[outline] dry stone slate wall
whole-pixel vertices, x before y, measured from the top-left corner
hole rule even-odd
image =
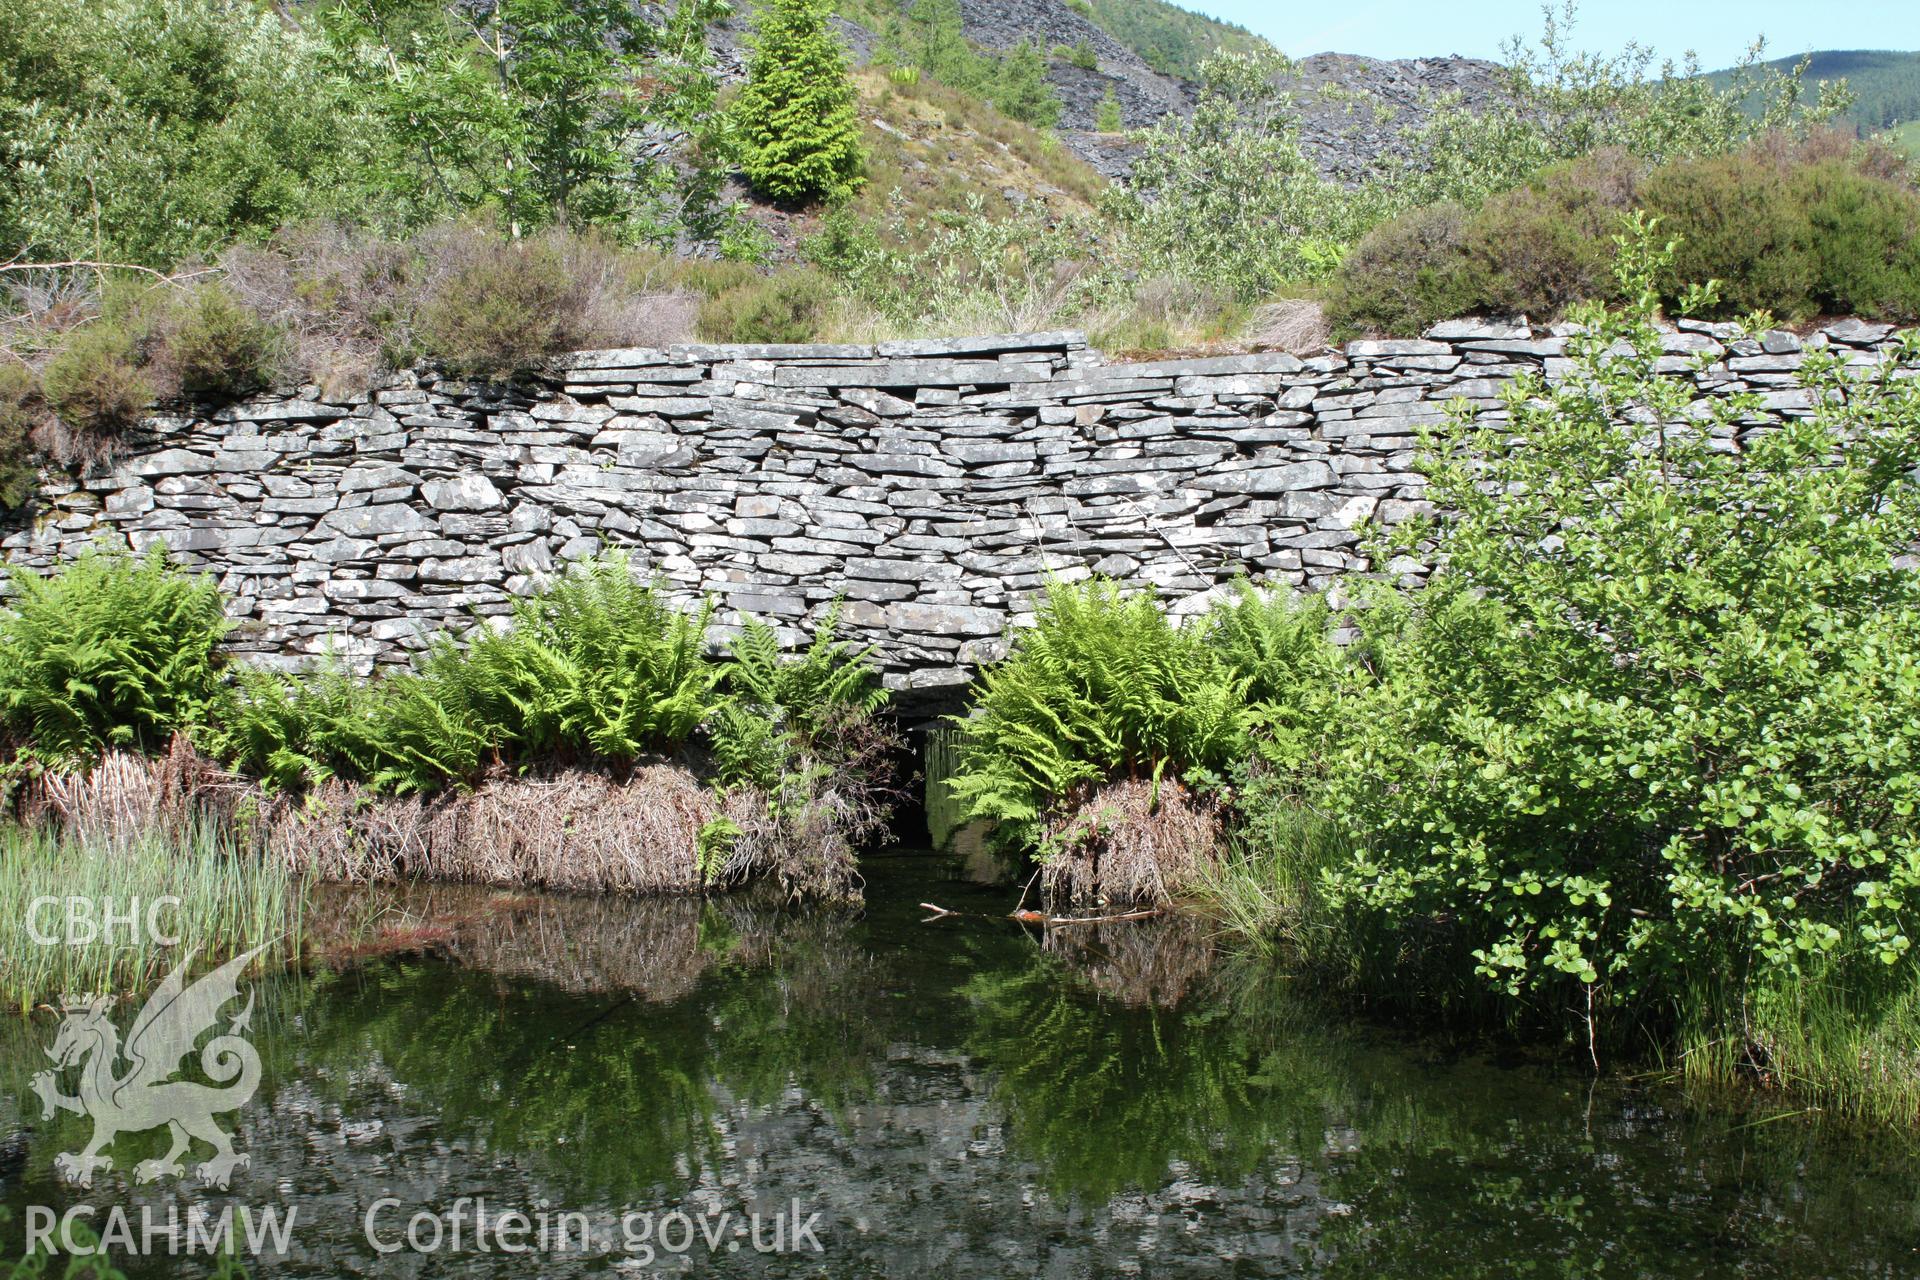
[[[507,611],[511,595],[603,546],[622,547],[687,598],[713,593],[724,625],[745,613],[803,627],[840,598],[851,636],[877,644],[891,685],[937,694],[1001,651],[1003,632],[1052,573],[1069,579],[1099,573],[1152,585],[1190,610],[1237,576],[1319,589],[1361,566],[1358,526],[1424,510],[1424,480],[1414,471],[1415,433],[1459,397],[1499,413],[1501,385],[1522,369],[1562,370],[1564,338],[1518,324],[1462,320],[1415,340],[1361,342],[1305,361],[1278,352],[1110,365],[1073,333],[851,346],[703,346],[577,353],[546,380],[501,387],[415,370],[352,402],[326,402],[317,391],[154,417],[114,466],[78,478],[51,476],[30,522],[0,539],[7,561],[41,569],[86,547],[167,544],[183,562],[216,574],[240,624],[234,647],[273,660],[296,660],[330,647],[360,666],[402,661],[434,631]],[[1740,341],[1709,325],[1669,334],[1674,369],[1711,357],[1697,381],[1702,397],[1757,389],[1778,413],[1806,412],[1809,398],[1795,384],[1802,340],[1784,332]],[[1872,357],[1889,330],[1849,320],[1811,337]]]

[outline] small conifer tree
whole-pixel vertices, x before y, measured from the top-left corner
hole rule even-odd
[[[771,0],[758,17],[747,81],[733,107],[733,121],[742,145],[742,166],[755,189],[780,201],[842,197],[858,185],[864,161],[854,87],[849,79],[844,48],[828,23],[828,0]]]
[[[1124,127],[1121,105],[1113,89],[1110,85],[1097,107],[1095,122],[1095,129],[1103,133],[1117,133],[1122,131]]]
[[[1046,76],[1046,61],[1039,48],[1031,40],[1023,39],[1015,44],[1002,56],[989,96],[996,106],[1009,117],[1043,128],[1053,125],[1061,114],[1061,104]]]

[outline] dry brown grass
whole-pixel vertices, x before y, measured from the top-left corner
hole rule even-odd
[[[1251,315],[1244,338],[1252,346],[1303,356],[1316,354],[1327,348],[1331,340],[1331,328],[1323,306],[1319,302],[1307,299],[1285,299],[1260,305]]]
[[[775,806],[766,795],[744,787],[717,793],[696,758],[651,760],[625,772],[574,768],[524,775],[500,772],[473,789],[395,798],[337,778],[294,797],[225,771],[176,736],[169,752],[156,760],[115,751],[87,771],[42,774],[23,787],[17,807],[23,823],[55,826],[91,841],[119,845],[207,826],[222,830],[238,847],[283,860],[290,871],[316,880],[352,884],[433,881],[572,892],[659,896],[735,888],[764,877],[785,897],[857,902],[861,887],[854,847],[884,824],[888,808],[881,791],[828,777]],[[713,824],[729,825],[734,837],[703,868],[700,835]]]
[[[748,797],[722,803],[684,764],[645,763],[623,779],[604,772],[569,770],[545,776],[493,777],[470,791],[449,791],[429,797],[380,797],[355,784],[331,780],[300,800],[279,804],[267,827],[266,845],[298,872],[321,879],[347,882],[422,879],[561,890],[653,894],[696,893],[706,886],[697,855],[700,830],[730,808],[749,809]],[[736,845],[733,860],[743,859],[742,842]],[[730,882],[731,865],[717,879]]]
[[[1189,888],[1218,855],[1222,819],[1217,805],[1173,780],[1124,779],[1096,789],[1049,824],[1045,838],[1054,852],[1042,862],[1042,891],[1048,903],[1123,906],[1166,903]]]
[[[178,835],[200,824],[231,828],[244,823],[257,809],[258,788],[196,752],[183,736],[175,735],[166,754],[154,760],[127,752],[109,752],[91,769],[81,772],[49,772],[36,776],[23,788],[17,806],[25,824],[57,826],[86,843],[125,848],[156,833]]]

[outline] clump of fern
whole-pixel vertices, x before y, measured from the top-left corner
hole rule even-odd
[[[1242,580],[1229,597],[1212,607],[1203,623],[1208,642],[1228,668],[1246,679],[1246,697],[1254,714],[1253,752],[1266,764],[1291,767],[1311,754],[1314,742],[1338,716],[1336,704],[1349,662],[1331,635],[1332,616],[1323,597],[1257,588]]]
[[[853,848],[884,826],[891,813],[893,770],[902,744],[896,726],[880,715],[888,697],[871,663],[872,649],[857,649],[837,638],[838,605],[820,621],[808,646],[795,654],[784,653],[774,629],[752,619],[731,642],[723,696],[706,726],[721,786],[750,788],[765,797],[777,855],[773,871],[791,893],[848,897],[857,881]]]
[[[716,759],[724,778],[773,790],[797,758],[831,756],[830,742],[856,722],[871,719],[888,699],[871,664],[872,649],[856,649],[837,638],[839,611],[837,605],[821,620],[808,647],[794,656],[784,654],[774,628],[752,619],[730,643],[730,660],[724,672],[726,693],[708,727]]]
[[[985,819],[1003,824],[1003,831],[1026,844],[1036,844],[1048,809],[1085,786],[1120,777],[1150,778],[1157,785],[1166,774],[1199,782],[1210,781],[1244,753],[1258,717],[1248,698],[1253,678],[1236,669],[1198,627],[1182,628],[1167,616],[1151,590],[1129,593],[1112,581],[1097,579],[1079,584],[1050,583],[1032,628],[1016,633],[1008,657],[983,672],[975,684],[973,713],[957,721],[959,762],[947,785],[968,820]]]
[[[465,641],[439,636],[413,672],[358,682],[329,664],[303,675],[253,671],[240,679],[212,737],[216,751],[242,769],[287,788],[341,775],[393,793],[429,792],[474,780],[489,764],[630,763],[644,752],[671,749],[688,741],[712,712],[722,669],[704,653],[709,605],[689,613],[673,606],[655,586],[636,579],[625,557],[614,556],[576,566],[544,591],[517,602],[506,629],[480,628]]]
[[[579,565],[545,591],[516,602],[508,628],[478,632],[464,648],[444,641],[423,664],[422,675],[453,690],[485,731],[489,750],[517,756],[562,760],[592,757],[627,764],[642,753],[687,742],[711,711],[720,670],[705,654],[705,633],[713,608],[707,602],[691,613],[675,607],[656,586],[636,579],[625,556],[616,555]]]
[[[10,571],[14,597],[0,616],[0,717],[23,758],[51,765],[85,765],[109,748],[157,752],[174,733],[203,723],[219,689],[222,661],[218,646],[229,628],[219,590],[210,578],[183,573],[158,545],[143,556],[88,552],[45,577],[20,569]]]

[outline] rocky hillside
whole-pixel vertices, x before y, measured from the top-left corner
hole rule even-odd
[[[1136,149],[1123,135],[1098,132],[1095,122],[1102,100],[1113,94],[1126,130],[1145,128],[1166,115],[1190,112],[1196,89],[1192,82],[1160,68],[1196,68],[1217,46],[1252,47],[1258,37],[1156,0],[1109,0],[1084,6],[1065,0],[959,0],[965,37],[984,50],[1003,51],[1026,39],[1044,50],[1087,49],[1095,56],[1092,68],[1058,56],[1050,58],[1047,76],[1062,103],[1058,134],[1081,159],[1108,179],[1126,174]],[[1473,106],[1497,93],[1500,68],[1492,62],[1454,57],[1386,61],[1341,54],[1318,54],[1303,60],[1291,84],[1300,113],[1303,147],[1329,177],[1356,181],[1378,157],[1393,152],[1401,129],[1424,121],[1430,101],[1456,93]],[[865,65],[882,43],[875,14],[887,12],[882,4],[847,5],[837,24],[856,62]],[[751,19],[743,12],[714,30],[723,66],[737,74]]]
[[[1359,180],[1382,158],[1399,151],[1403,131],[1426,123],[1435,101],[1457,97],[1471,110],[1486,106],[1499,94],[1503,69],[1494,62],[1453,56],[1389,61],[1327,52],[1302,59],[1288,84],[1298,113],[1302,147],[1327,176],[1349,182]]]

